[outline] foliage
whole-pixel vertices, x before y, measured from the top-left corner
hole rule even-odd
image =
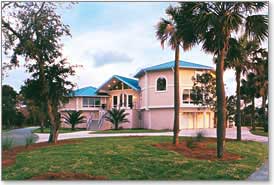
[[[193,84],[191,94],[190,94],[194,104],[207,107],[214,111],[215,111],[216,107],[216,80],[213,74],[211,73],[205,73],[201,74],[196,74],[198,75],[191,80],[193,80]]]
[[[158,23],[156,27],[156,37],[160,42],[163,49],[166,42],[171,48],[171,49],[175,50],[174,73],[174,100],[175,98],[174,105],[174,126],[173,131],[174,135],[173,144],[179,144],[179,119],[180,101],[178,101],[180,98],[180,92],[179,87],[180,83],[179,70],[180,48],[181,46],[185,51],[188,50],[197,43],[197,37],[194,32],[194,26],[190,19],[191,15],[188,11],[181,10],[177,7],[169,6],[166,10],[166,14],[168,15],[168,19],[162,18]]]
[[[196,138],[195,136],[196,141],[201,141],[205,139],[204,135],[202,131],[201,131],[197,133]]]
[[[180,3],[181,12],[189,11],[192,16],[188,17],[194,26],[194,34],[198,35],[198,40],[205,52],[212,53],[216,59],[216,83],[217,105],[217,155],[220,159],[223,156],[225,133],[226,112],[225,105],[225,93],[223,76],[225,59],[230,45],[229,41],[234,35],[239,36],[243,33],[247,36],[248,39],[262,41],[266,39],[268,35],[268,17],[264,15],[258,15],[257,13],[267,6],[267,3],[263,2],[197,2],[189,3],[184,2]]]
[[[2,137],[2,149],[5,150],[10,150],[12,147],[14,143],[14,139],[11,137]]]
[[[190,137],[187,141],[186,139],[186,146],[191,149],[196,147],[195,139],[191,138]]]
[[[108,113],[105,118],[106,118],[106,120],[111,122],[115,127],[115,130],[118,130],[118,125],[122,123],[128,122],[130,121],[126,118],[129,114],[130,113],[125,113],[125,109],[119,109],[113,108],[112,110],[108,110]]]
[[[1,19],[2,23],[2,28],[4,52],[7,56],[11,52],[11,60],[9,66],[11,65],[18,66],[19,62],[18,55],[24,58],[27,71],[31,74],[31,78],[28,80],[34,81],[39,84],[37,89],[40,97],[39,101],[40,101],[47,111],[47,115],[50,121],[52,131],[49,138],[49,142],[57,142],[58,131],[60,124],[60,117],[58,112],[58,108],[72,89],[73,85],[68,79],[69,76],[74,75],[73,66],[68,65],[62,55],[62,49],[61,38],[64,36],[70,36],[69,27],[61,22],[61,18],[57,13],[57,3],[47,2],[7,2],[2,5],[3,15]]]
[[[17,105],[20,105],[20,102],[18,100],[18,95],[17,93],[11,86],[7,85],[2,85],[2,118],[3,124],[2,124],[4,128],[10,128],[21,127],[25,121],[25,118],[23,114],[17,109]]]
[[[29,135],[25,137],[25,147],[27,147],[34,143],[35,143],[35,138],[31,135]]]
[[[232,95],[233,96],[227,96],[226,99],[227,107],[226,105],[227,115],[227,120],[232,122],[233,121],[235,120],[236,110],[236,97]]]
[[[67,112],[65,116],[64,114],[63,120],[64,118],[64,122],[71,125],[71,130],[75,130],[75,126],[78,124],[84,123],[86,122],[85,117],[86,116],[82,116],[83,111],[69,111],[71,112]]]
[[[2,169],[2,180],[19,180],[28,179],[34,176],[47,173],[51,168],[55,172],[71,172],[84,173],[96,176],[105,176],[110,180],[202,180],[245,180],[258,168],[263,164],[268,156],[267,145],[257,142],[244,142],[226,141],[226,151],[231,153],[240,154],[244,158],[237,160],[232,160],[228,162],[216,160],[212,161],[204,160],[200,160],[188,158],[176,152],[161,149],[151,146],[154,144],[171,142],[173,137],[159,136],[152,137],[122,137],[92,138],[81,139],[77,144],[68,144],[56,146],[51,146],[20,153],[16,160],[16,164]],[[186,140],[189,138],[182,138],[181,139]],[[52,156],[58,154],[55,158]]]
[[[250,130],[251,133],[255,135],[263,136],[268,137],[268,132],[265,132],[263,127],[257,127],[256,130]]]

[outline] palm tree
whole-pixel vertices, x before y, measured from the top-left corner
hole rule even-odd
[[[169,19],[162,18],[160,22],[157,24],[156,31],[156,37],[160,41],[163,48],[166,41],[171,48],[170,49],[175,50],[174,73],[174,126],[173,130],[174,134],[173,140],[173,144],[178,145],[179,143],[179,112],[180,106],[179,83],[180,85],[179,78],[179,60],[180,56],[179,54],[181,45],[185,51],[191,48],[197,41],[197,39],[194,33],[193,26],[190,21],[189,17],[192,16],[186,11],[182,12],[179,8],[170,6],[166,10],[166,14],[168,15]],[[184,4],[181,5],[184,6]]]
[[[253,73],[251,72],[247,74],[247,79],[245,80],[244,78],[241,82],[242,84],[241,88],[241,92],[247,96],[248,96],[252,103],[251,116],[251,122],[252,130],[254,130],[256,129],[254,116],[255,114],[255,99],[257,92],[257,88],[255,84],[256,84],[256,75]]]
[[[256,83],[258,90],[258,96],[261,97],[262,97],[262,110],[264,125],[264,131],[267,132],[268,130],[268,126],[266,113],[265,108],[266,110],[266,104],[268,93],[268,52],[264,49],[260,49],[255,52],[254,55],[254,67],[256,75]]]
[[[109,121],[115,126],[115,130],[118,130],[118,125],[121,123],[128,122],[130,121],[126,118],[129,114],[130,113],[125,113],[125,109],[119,109],[113,108],[112,110],[108,110],[108,115],[105,116],[107,117],[105,117],[107,121]]]
[[[84,112],[80,111],[70,111],[72,112],[67,112],[67,113],[63,118],[65,123],[69,124],[71,125],[71,129],[74,130],[75,130],[75,127],[77,124],[84,123],[86,122],[85,117],[86,116],[82,116],[82,113]]]
[[[244,74],[251,68],[251,64],[250,57],[251,56],[253,52],[257,50],[259,46],[259,43],[255,41],[248,41],[246,35],[245,35],[238,39],[231,38],[229,42],[229,47],[227,55],[225,62],[225,68],[231,68],[235,69],[236,83],[236,116],[237,136],[237,140],[241,141],[241,104],[240,106],[241,97],[240,86],[241,76],[242,72]]]
[[[195,33],[199,33],[199,40],[204,51],[214,54],[217,58],[216,69],[216,83],[217,105],[217,157],[222,159],[224,148],[226,113],[226,108],[224,82],[223,78],[224,70],[224,63],[229,47],[229,41],[233,34],[238,34],[240,30],[247,34],[249,39],[255,39],[261,41],[267,37],[268,33],[268,21],[266,16],[262,15],[252,15],[266,7],[267,3],[263,2],[193,2],[191,5],[191,10],[193,17],[191,17],[192,21],[195,26]]]

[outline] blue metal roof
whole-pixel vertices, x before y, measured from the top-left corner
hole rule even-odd
[[[97,96],[96,91],[97,89],[95,87],[89,86],[87,87],[86,87],[75,90],[71,93],[70,92],[70,96]]]
[[[119,80],[123,82],[135,90],[140,90],[139,83],[138,85],[138,80],[137,80],[130,78],[125,77],[117,75],[112,76],[115,77]]]
[[[137,80],[130,78],[125,77],[117,75],[114,75],[110,78],[95,91],[98,92],[99,92],[99,90],[113,78],[117,78],[116,79],[121,81],[133,89],[137,91],[141,89],[140,88],[138,84],[138,80]]]
[[[138,77],[142,76],[145,72],[150,71],[154,71],[170,69],[174,67],[174,61],[170,61],[170,62],[165,63],[149,67],[143,69],[138,72],[134,77]],[[198,69],[202,69],[213,70],[214,68],[212,67],[199,64],[184,61],[180,61],[180,63],[179,67],[182,68]]]

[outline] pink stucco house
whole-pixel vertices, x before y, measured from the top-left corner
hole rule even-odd
[[[82,110],[87,119],[87,122],[77,126],[89,129],[110,129],[112,125],[105,120],[104,116],[107,110],[114,107],[119,108],[124,108],[128,114],[129,123],[124,123],[119,126],[126,128],[166,129],[173,129],[174,105],[174,77],[173,73],[174,61],[173,61],[142,69],[132,78],[123,77],[118,75],[114,75],[98,88],[92,87],[87,87],[75,90],[70,98],[68,103],[62,106],[59,110],[62,115],[67,111],[76,110]],[[208,66],[182,61],[180,61],[180,90],[181,98],[177,101],[181,101],[180,118],[180,129],[214,128],[214,113],[205,107],[194,105],[190,97],[190,91],[193,84],[192,77],[205,72],[214,72],[213,68]],[[62,123],[63,128],[68,125]]]

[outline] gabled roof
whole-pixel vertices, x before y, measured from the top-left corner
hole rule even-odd
[[[117,75],[114,75],[114,77],[115,77],[129,86],[135,90],[140,90],[140,88],[138,84],[138,80],[137,80],[130,78],[125,77]]]
[[[145,72],[152,71],[156,71],[170,69],[174,67],[174,61],[170,61],[170,62],[165,63],[149,67],[143,69],[138,72],[134,77],[136,78],[142,76]],[[209,66],[193,63],[184,61],[180,61],[180,63],[179,67],[181,68],[198,69],[213,70],[214,68]]]
[[[132,89],[137,91],[141,89],[140,88],[138,84],[138,80],[130,78],[117,75],[114,75],[110,78],[96,90],[96,92],[100,92],[98,91],[111,80],[111,79],[116,78],[116,79],[121,81],[125,84],[132,88]]]
[[[97,89],[95,87],[89,86],[87,87],[86,87],[75,90],[71,93],[70,92],[70,96],[95,96],[97,95],[96,92]]]

